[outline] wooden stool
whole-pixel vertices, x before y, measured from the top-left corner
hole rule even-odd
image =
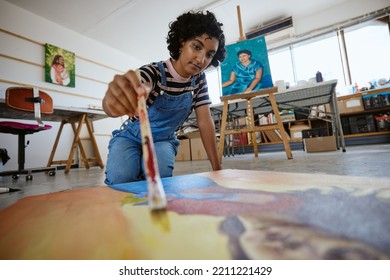
[[[293,159],[292,155],[291,150],[285,129],[282,122],[277,104],[275,100],[274,93],[277,92],[277,87],[270,88],[248,93],[243,93],[225,96],[221,97],[223,104],[222,122],[220,131],[219,150],[219,159],[221,163],[222,159],[224,148],[225,135],[240,133],[244,132],[251,133],[253,146],[255,157],[258,157],[258,147],[256,139],[256,132],[259,131],[260,132],[274,130],[278,130],[280,134],[286,153],[288,159]],[[268,95],[275,118],[277,122],[276,124],[262,125],[256,126],[255,123],[253,108],[252,103],[252,99],[259,96],[263,96]],[[229,101],[240,100],[246,100],[246,108],[248,120],[248,124],[245,128],[231,129],[226,129],[227,122],[228,110]]]

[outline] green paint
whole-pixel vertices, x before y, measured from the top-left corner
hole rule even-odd
[[[128,194],[130,195],[125,196],[122,201],[121,206],[128,204],[135,204],[147,201],[147,198],[138,198],[134,196],[136,195],[132,194]]]

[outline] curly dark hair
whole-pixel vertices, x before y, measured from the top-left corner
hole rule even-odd
[[[237,52],[237,56],[240,56],[240,54],[244,53],[250,56],[252,56],[252,55],[251,51],[245,49],[243,50],[239,50],[241,51]]]
[[[225,37],[221,28],[223,24],[218,22],[214,14],[208,11],[204,12],[200,11],[198,12],[190,11],[181,15],[174,21],[169,24],[170,30],[168,33],[167,39],[168,49],[172,58],[175,59],[179,59],[181,42],[190,40],[201,35],[206,34],[219,40],[219,45],[217,51],[212,60],[209,66],[212,65],[216,67],[224,60],[226,52],[225,47]]]

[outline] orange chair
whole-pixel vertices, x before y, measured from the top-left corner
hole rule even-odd
[[[37,123],[33,124],[24,122],[6,121],[0,121],[0,133],[5,133],[18,135],[18,170],[0,172],[0,176],[5,176],[12,175],[12,179],[18,179],[21,174],[27,174],[26,180],[33,180],[32,172],[38,172],[47,171],[50,176],[54,176],[56,168],[50,167],[27,169],[24,168],[25,160],[25,137],[27,134],[31,134],[47,130],[52,128],[51,126],[43,123],[41,118],[41,114],[53,114],[53,102],[51,97],[46,93],[41,91],[37,88],[17,87],[11,87],[6,90],[5,102],[7,106],[13,109],[19,110],[25,112],[21,112],[21,118],[30,120],[35,119]],[[30,113],[33,112],[34,116]]]

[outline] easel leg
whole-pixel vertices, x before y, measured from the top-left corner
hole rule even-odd
[[[255,127],[255,123],[252,103],[252,99],[248,99],[247,102],[247,115],[249,119],[248,124],[248,125],[251,130],[252,139],[252,143],[253,147],[254,155],[257,159],[258,155],[258,149],[256,133],[254,129]]]
[[[224,105],[222,115],[222,123],[220,128],[220,132],[219,151],[219,160],[220,164],[222,162],[222,158],[224,151],[225,137],[225,133],[227,118],[228,105],[228,101],[224,101]]]
[[[285,131],[278,107],[274,96],[272,92],[269,96],[270,102],[273,109],[274,114],[277,122],[278,129],[281,135],[285,150],[288,160],[293,158],[290,145],[288,140],[287,137],[286,131]]]

